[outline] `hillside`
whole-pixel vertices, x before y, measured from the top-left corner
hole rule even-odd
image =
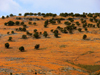
[[[100,16],[98,16],[95,14],[94,13],[92,17],[88,15],[84,16],[73,16],[69,15],[69,16],[50,16],[12,16],[4,19],[0,18],[0,75],[10,75],[10,73],[23,75],[80,75],[99,74],[100,66],[100,40]],[[22,46],[23,46],[25,50],[22,53],[18,48]],[[38,44],[40,45],[39,49],[35,49],[35,45]],[[9,43],[9,48],[5,48],[5,43]],[[48,35],[45,37],[43,33],[46,31]],[[36,33],[40,36],[35,37],[34,35]],[[26,35],[25,39],[22,38],[22,35]],[[86,35],[87,37],[83,39],[83,35]],[[12,37],[12,40],[9,40],[9,37]],[[10,23],[8,22],[14,22],[14,24]],[[17,20],[17,24],[16,22]]]

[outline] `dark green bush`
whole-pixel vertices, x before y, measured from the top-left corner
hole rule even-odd
[[[84,41],[87,37],[87,35],[84,34],[83,37]]]
[[[31,22],[27,23],[30,25],[33,23]]]
[[[37,29],[34,29],[34,32],[37,32]]]
[[[9,34],[9,32],[6,33]]]
[[[21,22],[21,25],[24,25],[24,22]]]
[[[5,47],[8,48],[9,48],[9,43],[5,43]]]
[[[24,27],[23,26],[22,31],[26,31],[26,28]]]
[[[13,26],[14,24],[14,22],[13,21],[9,21],[7,24],[9,25],[7,26]]]
[[[45,23],[44,27],[47,28],[47,25]]]
[[[82,29],[80,28],[78,28],[78,30],[80,33]]]
[[[35,32],[34,35],[35,38],[39,38],[39,36],[38,32]]]
[[[47,31],[44,31],[43,36],[47,37],[48,35]]]
[[[35,47],[35,49],[39,49],[40,45],[41,44],[36,44]]]
[[[6,27],[8,23],[4,23],[4,24]]]
[[[59,18],[57,21],[60,25],[61,21]]]
[[[15,24],[18,25],[21,23],[18,21],[16,21]]]
[[[51,29],[51,32],[53,32],[53,29]]]
[[[35,25],[36,25],[36,22],[32,23]]]
[[[3,17],[2,15],[2,19],[5,19],[4,15]]]
[[[12,34],[14,34],[14,31],[11,31]]]
[[[55,31],[54,35],[57,39],[58,37],[58,33],[56,32]]]
[[[26,35],[22,35],[23,40],[24,39],[27,39],[27,36]]]
[[[22,46],[18,48],[20,49],[19,50],[22,52],[24,51],[24,47]]]
[[[9,37],[8,41],[12,41],[12,37]]]
[[[85,30],[86,31],[88,31],[86,27]]]

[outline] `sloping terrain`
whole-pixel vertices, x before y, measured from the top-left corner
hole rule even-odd
[[[57,22],[53,24],[51,23],[49,23],[45,28],[44,25],[45,21],[48,20],[52,19],[52,17],[33,16],[25,16],[27,17],[21,16],[16,16],[7,18],[3,19],[0,19],[0,75],[7,75],[11,73],[15,74],[26,75],[69,75],[84,75],[95,74],[99,72],[100,68],[100,28],[98,27],[96,22],[90,22],[90,17],[83,18],[84,21],[85,19],[87,24],[91,23],[92,24],[96,26],[94,28],[93,26],[89,27],[87,25],[87,27],[88,30],[86,32],[84,27],[83,29],[83,24],[85,24],[81,22],[81,18],[83,17],[75,17],[74,16],[74,21],[70,23],[75,25],[77,28],[72,31],[72,33],[68,33],[70,32],[66,29],[67,31],[66,33],[62,33],[59,28],[56,28],[59,26],[63,28],[66,28],[66,26],[69,26],[65,24],[66,21],[70,22],[68,19],[69,17],[72,18],[71,16],[65,17],[58,16],[54,17],[54,19],[59,18],[64,18],[64,20],[61,20],[61,23],[58,23],[57,20],[53,20]],[[31,36],[26,34],[26,31],[20,31],[15,29],[24,26],[20,24],[19,25],[9,26],[3,24],[6,22],[10,22],[8,21],[12,21],[14,22],[18,21],[20,22],[24,21],[24,24],[27,25],[26,30],[32,34]],[[42,32],[42,34],[39,34],[39,37],[41,37],[37,39],[33,36],[35,32],[34,33],[34,29],[37,29],[37,32]],[[59,34],[58,36],[60,36],[57,38],[55,37],[53,32],[51,32],[52,29],[55,30],[57,29]],[[37,18],[40,20],[34,19],[33,20],[25,19],[17,20],[16,17],[27,18]],[[33,48],[36,44],[40,44],[40,48],[38,50]],[[19,49],[20,46],[23,46],[25,49],[24,53],[23,51],[22,53]],[[44,30],[45,31],[47,31],[48,35],[46,39],[43,35]],[[10,44],[10,48],[5,48],[5,43],[9,43]],[[28,39],[22,39],[22,35],[27,35],[27,38]],[[87,36],[87,37],[84,41],[83,36],[85,33]],[[9,37],[12,37],[12,41],[8,41]],[[79,26],[76,24],[77,20],[80,24]],[[83,30],[79,31],[78,32],[78,28],[80,28]],[[14,34],[11,33],[11,31],[14,31]],[[36,25],[33,24],[35,21],[36,23]],[[97,19],[100,19],[100,17],[97,17]],[[32,22],[32,24],[30,24],[28,23],[31,22]],[[8,35],[7,32],[10,32]]]

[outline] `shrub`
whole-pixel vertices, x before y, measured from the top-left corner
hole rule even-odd
[[[23,25],[24,28],[28,27],[26,26],[28,25]]]
[[[21,23],[18,21],[16,21],[15,24],[18,25]]]
[[[58,26],[57,29],[60,29],[62,27]]]
[[[87,28],[85,28],[85,31],[87,31]]]
[[[20,16],[23,14],[19,13],[19,17]]]
[[[64,28],[63,33],[67,33],[67,30],[65,29]]]
[[[35,32],[34,36],[35,38],[39,38],[39,36],[38,32]]]
[[[57,21],[60,25],[61,21],[59,18]]]
[[[84,41],[87,37],[87,35],[84,34],[83,37]]]
[[[6,33],[9,34],[9,32]]]
[[[54,33],[58,33],[58,30],[55,30]]]
[[[33,23],[31,22],[27,23],[30,25]]]
[[[19,31],[22,31],[22,29],[23,28],[19,27]]]
[[[28,37],[26,35],[22,35],[22,38],[25,39]]]
[[[51,29],[51,32],[53,32],[53,29]]]
[[[9,48],[9,43],[5,43],[5,47],[8,48]]]
[[[37,29],[34,29],[34,32],[37,32]]]
[[[46,20],[44,24],[47,25],[48,25],[48,20]]]
[[[90,21],[93,22],[93,20],[94,19],[90,18]]]
[[[12,37],[9,37],[8,41],[12,41]]]
[[[11,31],[12,34],[14,34],[14,31]]]
[[[3,17],[2,15],[2,19],[5,19],[4,15]]]
[[[8,26],[13,26],[14,24],[14,22],[13,21],[9,21],[8,24]]]
[[[44,31],[43,36],[47,37],[48,35],[47,31]]]
[[[32,23],[35,25],[36,25],[36,22]]]
[[[23,26],[22,31],[26,31],[26,28],[24,27]]]
[[[24,22],[21,22],[21,25],[24,25]]]
[[[57,39],[58,36],[58,33],[56,32],[55,31],[54,35]]]
[[[47,26],[45,23],[44,27],[46,28]]]
[[[78,28],[78,30],[80,33],[82,29],[80,28]]]
[[[68,22],[66,22],[63,24],[70,25],[71,25],[71,23],[67,21]]]
[[[39,49],[40,45],[38,44],[36,44],[35,47],[35,49]]]
[[[9,18],[8,14],[6,17],[7,18]]]
[[[5,27],[8,23],[4,23]]]
[[[98,23],[97,22],[97,27],[100,28],[100,24]]]
[[[10,75],[13,75],[11,72]]]
[[[24,47],[22,46],[18,48],[20,49],[19,50],[22,52],[24,51]]]
[[[39,33],[42,34],[42,32]]]
[[[80,24],[77,20],[76,24],[79,26]]]

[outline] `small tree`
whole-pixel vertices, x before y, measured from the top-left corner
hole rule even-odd
[[[27,23],[30,25],[33,23],[31,22]]]
[[[87,28],[85,28],[85,31],[87,31]]]
[[[26,28],[24,27],[23,26],[22,31],[26,31]]]
[[[19,13],[19,17],[20,16],[23,14]]]
[[[35,38],[39,38],[39,36],[38,32],[35,32],[34,36]]]
[[[59,18],[57,21],[60,25],[61,21]]]
[[[37,32],[37,29],[34,29],[34,32]]]
[[[47,31],[44,31],[43,36],[45,36],[45,39],[48,35]]]
[[[16,21],[15,24],[18,25],[21,23],[18,21]]]
[[[21,22],[21,25],[24,25],[24,22]]]
[[[82,29],[80,28],[78,28],[78,30],[80,33]]]
[[[8,48],[9,48],[9,43],[5,43],[5,47]]]
[[[14,31],[11,31],[12,34],[14,34]]]
[[[5,19],[4,15],[3,17],[2,15],[2,19]]]
[[[12,41],[12,37],[9,37],[8,41]]]
[[[18,48],[20,49],[19,50],[22,52],[24,51],[24,47],[22,46]]]
[[[54,35],[57,39],[58,37],[58,33],[56,32],[55,31]]]
[[[45,24],[44,27],[47,28],[47,24]]]
[[[35,25],[36,25],[36,22],[32,23]]]
[[[51,29],[51,32],[53,32],[53,29]]]
[[[6,33],[9,34],[9,32]]]
[[[4,23],[4,24],[6,27],[8,23]]]
[[[87,35],[84,34],[83,37],[84,41],[87,37]]]
[[[26,35],[22,35],[23,40],[24,39],[27,39],[27,36]]]
[[[14,24],[14,22],[13,21],[9,21],[8,24],[8,26],[13,26]]]
[[[36,44],[35,47],[35,49],[39,49],[40,45],[41,44]]]

